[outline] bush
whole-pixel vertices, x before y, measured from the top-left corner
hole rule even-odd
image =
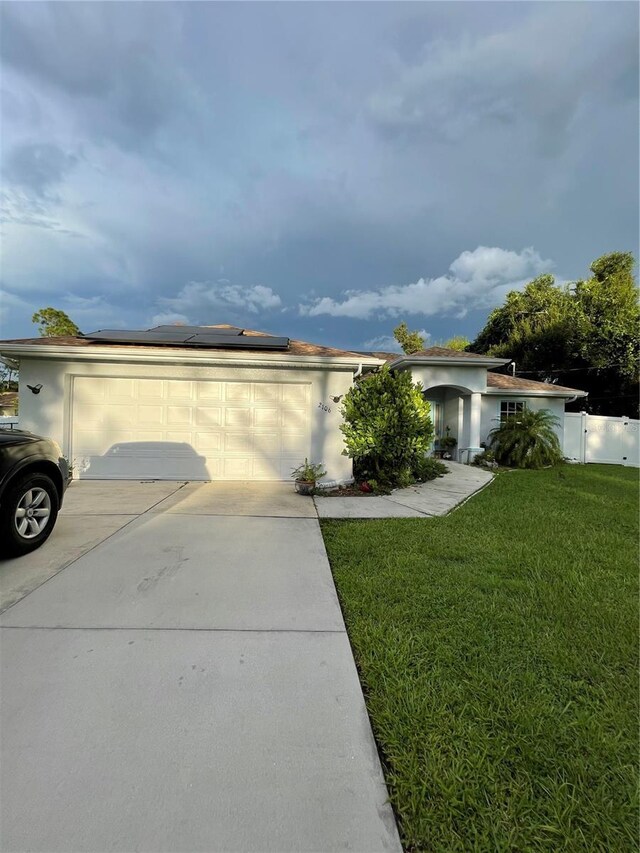
[[[492,468],[498,467],[495,453],[489,449],[485,449],[482,453],[476,454],[473,460],[472,464],[479,467]]]
[[[432,457],[425,456],[417,462],[413,472],[416,481],[425,482],[444,476],[449,470],[444,463]]]
[[[366,376],[346,394],[342,409],[344,422],[340,427],[345,439],[346,449],[344,453],[354,460],[354,473],[357,479],[374,479],[383,486],[406,485],[414,481],[414,470],[428,450],[433,436],[429,405],[423,398],[421,385],[413,383],[409,372],[393,372],[385,365],[379,372]]]
[[[508,418],[500,426],[491,431],[490,436],[491,448],[498,463],[514,467],[536,469],[556,464],[562,461],[562,454],[558,438],[554,429],[560,422],[549,410],[532,411],[525,410]]]

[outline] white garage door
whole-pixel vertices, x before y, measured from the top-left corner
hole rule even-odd
[[[288,480],[292,468],[310,454],[310,384],[92,377],[75,377],[73,385],[71,434],[74,476],[82,478],[208,480]]]

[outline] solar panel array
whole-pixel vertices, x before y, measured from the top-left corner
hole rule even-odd
[[[189,326],[159,326],[148,330],[99,330],[83,336],[87,339],[107,343],[125,343],[129,344],[213,348],[217,347],[262,350],[289,349],[289,338],[266,335],[244,335],[244,330],[236,327],[224,328]]]

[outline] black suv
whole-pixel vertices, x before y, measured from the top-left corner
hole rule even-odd
[[[39,547],[52,532],[70,477],[69,465],[57,443],[25,431],[0,429],[0,557],[23,555]]]

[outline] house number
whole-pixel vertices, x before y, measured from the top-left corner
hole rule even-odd
[[[319,403],[318,404],[318,408],[319,408],[323,411],[329,413],[331,412],[331,408],[325,404],[321,402]]]

